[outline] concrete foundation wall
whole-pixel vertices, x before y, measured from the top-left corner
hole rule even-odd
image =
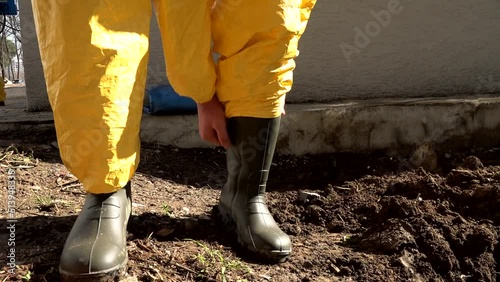
[[[307,102],[328,102],[344,99],[358,99],[392,97],[446,96],[479,93],[500,93],[500,10],[498,0],[444,0],[440,1],[428,0],[412,1],[408,0],[337,1],[319,0],[307,31],[301,42],[301,54],[297,61],[298,65],[295,74],[295,85],[287,101],[296,103]],[[30,1],[21,1],[21,9],[27,90],[30,109],[39,109],[47,106],[45,90],[32,19]],[[166,81],[164,62],[158,28],[153,19],[151,39],[151,51],[148,84],[153,85]]]
[[[459,150],[476,146],[489,148],[500,146],[500,98],[488,95],[478,97],[442,98],[380,99],[353,101],[348,103],[287,105],[287,114],[283,117],[277,145],[278,153],[297,155],[344,152],[370,152],[374,151],[401,152],[412,150],[423,144],[430,144],[446,151]],[[197,118],[194,114],[184,116],[145,116],[142,121],[141,130],[141,141],[148,143],[171,145],[182,148],[205,147],[211,145],[200,140],[197,125]]]

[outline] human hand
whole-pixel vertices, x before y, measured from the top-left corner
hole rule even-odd
[[[218,99],[215,94],[214,97],[208,102],[197,105],[198,110],[198,114],[199,130],[201,138],[204,140],[226,148],[227,150],[231,145],[231,143],[227,132],[225,112],[222,103]]]

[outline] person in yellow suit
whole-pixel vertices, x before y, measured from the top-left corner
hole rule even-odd
[[[0,79],[0,106],[5,106],[6,93],[5,90],[5,84],[3,79],[4,78]]]
[[[139,133],[148,60],[150,21],[154,5],[162,35],[168,78],[177,93],[193,98],[198,104],[199,127],[201,138],[227,148],[228,180],[222,191],[218,207],[220,215],[234,232],[244,250],[264,262],[282,262],[291,252],[291,239],[280,229],[267,209],[265,198],[266,183],[273,156],[286,94],[292,88],[292,76],[295,65],[294,59],[298,54],[298,42],[305,29],[316,0],[181,0],[89,0],[85,1],[51,0],[33,0],[33,9],[49,98],[53,110],[61,157],[65,165],[82,183],[87,193],[84,205],[68,237],[61,256],[60,271],[62,280],[97,281],[113,279],[123,273],[127,265],[126,227],[131,210],[131,179],[139,163],[140,146]],[[214,64],[212,52],[220,53],[220,59]]]

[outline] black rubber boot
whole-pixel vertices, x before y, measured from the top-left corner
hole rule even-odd
[[[126,228],[131,212],[131,186],[130,181],[124,188],[110,194],[94,194],[88,193],[83,207],[66,241],[62,254],[60,264],[61,281],[115,281],[125,273],[128,259],[126,247]]]
[[[236,229],[239,244],[256,259],[260,261],[273,263],[285,261],[291,252],[291,239],[279,227],[274,220],[266,205],[265,198],[266,184],[276,145],[281,118],[265,119],[259,118],[238,117],[228,119],[228,131],[233,145],[227,152],[228,180],[222,191],[218,206],[219,212],[226,223]]]

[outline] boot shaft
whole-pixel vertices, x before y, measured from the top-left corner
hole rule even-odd
[[[228,132],[233,146],[227,151],[228,182],[228,186],[238,187],[238,189],[246,189],[246,194],[251,197],[261,195],[265,193],[269,172],[274,154],[280,126],[281,117],[269,119],[244,117],[235,117],[228,120]]]
[[[228,180],[221,194],[218,206],[218,210],[226,224],[234,227],[238,236],[238,242],[244,249],[262,261],[281,262],[285,260],[291,252],[292,245],[289,237],[278,226],[267,207],[265,198],[266,186],[276,145],[280,123],[280,118],[267,119],[257,118],[238,117],[229,119],[228,124],[228,132],[232,142],[232,147],[227,151]]]

